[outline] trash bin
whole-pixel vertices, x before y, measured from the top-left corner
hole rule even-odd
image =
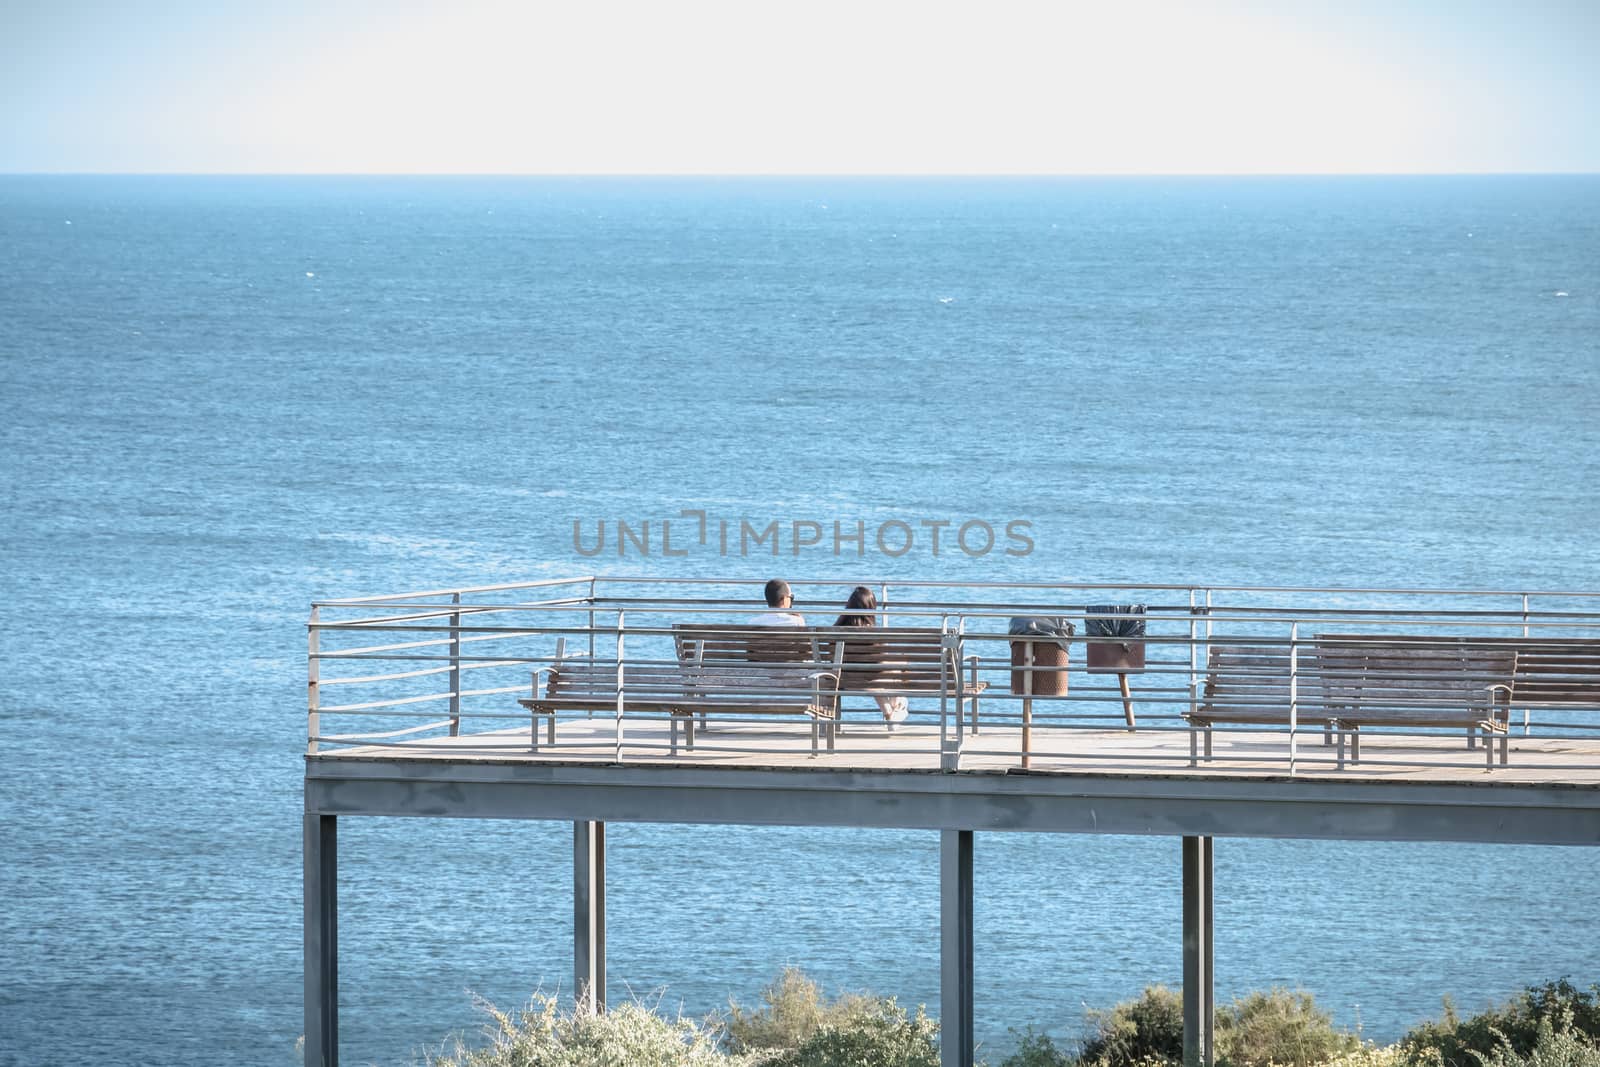
[[[1089,617],[1085,619],[1086,649],[1086,669],[1091,672],[1117,672],[1142,671],[1145,667],[1145,643],[1142,639],[1146,633],[1145,605],[1089,605],[1085,610]],[[1097,638],[1114,640],[1093,640]]]
[[[1068,691],[1069,638],[1075,633],[1074,625],[1065,619],[1033,616],[1011,618],[1008,632],[1013,638],[1024,637],[1033,639],[1010,641],[1011,661],[1011,693],[1020,695],[1028,693],[1027,679],[1030,672],[1026,670],[1029,645],[1033,650],[1032,694],[1040,696],[1066,696]]]

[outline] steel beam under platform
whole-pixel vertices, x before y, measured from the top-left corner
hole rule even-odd
[[[1182,889],[1183,1023],[1184,1027],[1183,1060],[1185,1067],[1211,1067],[1215,1062],[1214,1028],[1213,925],[1213,840],[1209,837],[1187,836],[1182,839]]]

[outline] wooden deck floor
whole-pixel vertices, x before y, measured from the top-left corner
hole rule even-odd
[[[820,771],[939,772],[939,732],[936,724],[904,723],[892,730],[864,719],[846,723],[833,751],[812,756],[810,725],[794,719],[744,723],[713,722],[710,731],[697,730],[694,750],[686,750],[680,729],[678,752],[670,752],[668,724],[659,720],[628,721],[622,757],[629,764],[667,764],[700,767],[816,769]],[[1508,765],[1486,769],[1483,748],[1467,749],[1462,735],[1429,737],[1364,734],[1361,762],[1335,766],[1335,748],[1324,745],[1319,731],[1308,731],[1299,738],[1294,776],[1327,780],[1573,785],[1600,789],[1600,740],[1565,740],[1524,736],[1512,731]],[[1214,737],[1214,760],[1190,767],[1188,730],[1146,726],[1138,730],[1033,728],[1027,773],[1062,775],[1090,773],[1148,777],[1216,777],[1283,778],[1290,774],[1287,733],[1280,731],[1219,730]],[[386,745],[321,748],[317,759],[370,758],[486,762],[612,764],[618,759],[612,720],[577,718],[560,722],[556,744],[530,748],[528,726]],[[959,770],[972,773],[1023,773],[1020,727],[994,725],[965,740]]]

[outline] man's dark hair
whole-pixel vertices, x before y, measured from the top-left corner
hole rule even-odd
[[[777,607],[781,605],[783,600],[791,596],[791,591],[787,581],[775,578],[768,581],[765,586],[764,593],[766,602],[769,607]]]

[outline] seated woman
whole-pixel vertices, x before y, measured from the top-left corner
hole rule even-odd
[[[857,586],[848,599],[846,607],[855,610],[839,616],[834,625],[840,627],[876,627],[875,611],[877,607],[874,595],[868,587]],[[908,703],[904,696],[874,696],[886,722],[891,724],[904,721],[908,714]]]

